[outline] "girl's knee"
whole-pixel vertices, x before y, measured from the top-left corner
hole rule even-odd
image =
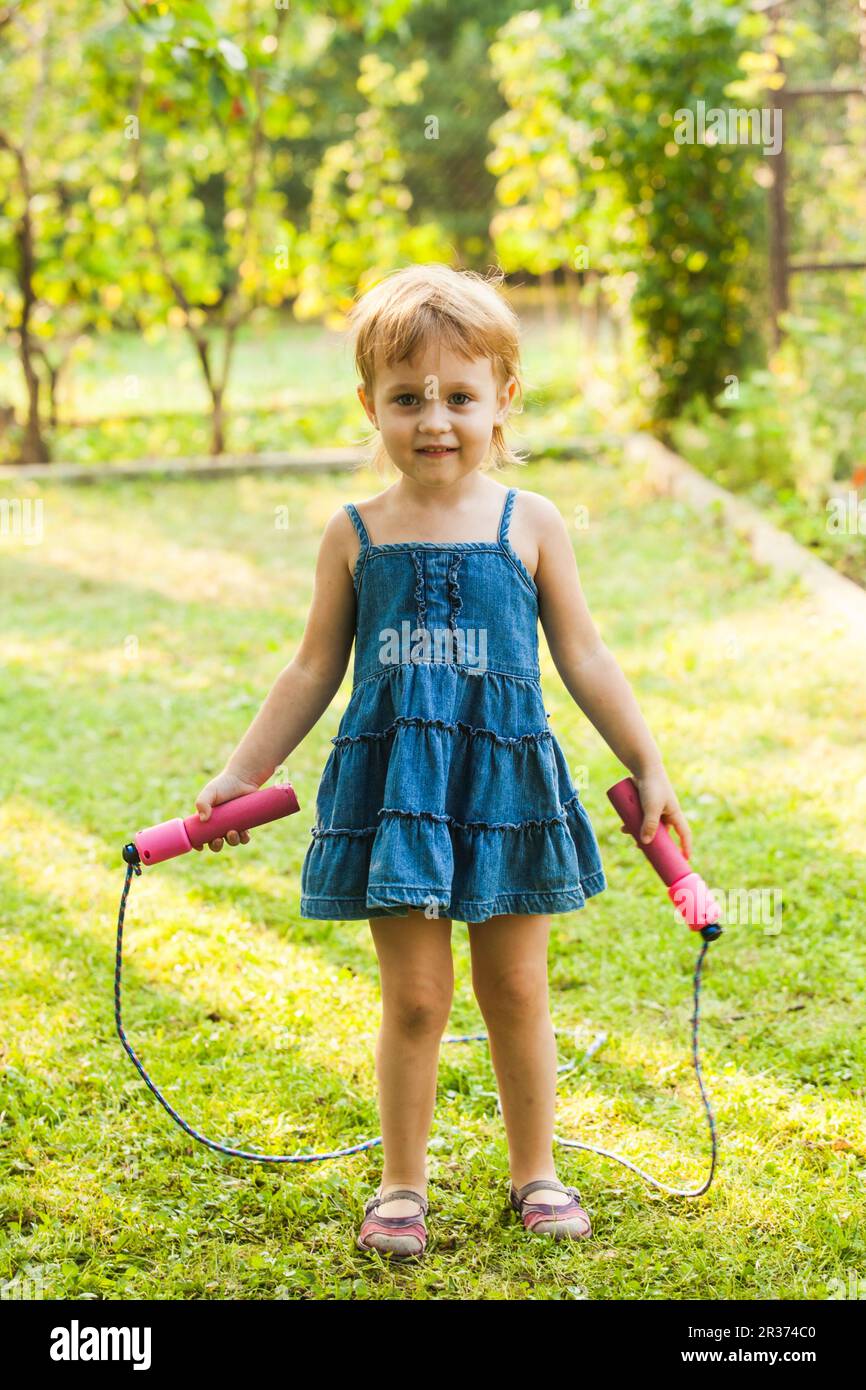
[[[518,969],[511,971],[503,971],[483,978],[473,975],[473,991],[483,1016],[491,1014],[526,1017],[536,1012],[547,1012],[549,1006],[548,983],[546,971],[537,972],[525,969]]]
[[[444,1032],[451,1010],[453,990],[424,987],[403,991],[391,997],[383,997],[383,1019],[389,1025],[410,1036],[422,1036]]]

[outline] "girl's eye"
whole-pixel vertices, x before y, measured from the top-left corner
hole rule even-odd
[[[407,400],[414,400],[414,393],[404,393],[394,399],[398,405]],[[454,392],[451,397],[459,396],[463,397],[463,401],[458,402],[458,404],[468,403],[472,398],[465,392]]]

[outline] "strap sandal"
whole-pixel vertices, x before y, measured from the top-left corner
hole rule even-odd
[[[425,1218],[429,1205],[425,1196],[411,1189],[396,1189],[382,1196],[379,1192],[365,1203],[365,1216],[356,1241],[358,1248],[368,1251],[374,1250],[391,1255],[395,1260],[417,1259],[425,1252],[427,1241]],[[379,1205],[398,1199],[413,1201],[420,1206],[420,1213],[397,1217],[382,1216],[377,1213]]]
[[[526,1184],[519,1192],[511,1185],[509,1191],[510,1205],[521,1217],[525,1229],[535,1234],[548,1234],[557,1239],[579,1239],[591,1236],[591,1220],[583,1206],[580,1194],[575,1187],[565,1186],[557,1180],[539,1179]],[[567,1193],[572,1200],[564,1204],[532,1203],[526,1200],[531,1193],[543,1189]]]

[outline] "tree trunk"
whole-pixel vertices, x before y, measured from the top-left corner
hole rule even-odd
[[[58,389],[63,365],[54,367],[45,359],[48,371],[49,413],[49,423],[52,431],[56,431],[58,427]]]
[[[28,398],[28,407],[21,453],[18,461],[24,463],[48,463],[51,457],[41,433],[39,414],[39,393],[40,383],[33,360],[29,327],[30,316],[36,301],[33,286],[35,258],[30,210],[31,194],[29,171],[23,149],[15,145],[4,133],[0,131],[0,148],[5,148],[12,154],[17,164],[24,206],[20,222],[16,230],[19,258],[17,277],[22,296],[22,309],[19,333],[19,352]]]
[[[223,388],[212,386],[211,391],[213,406],[211,427],[211,455],[221,455],[225,450],[224,418],[223,405]]]
[[[46,463],[50,461],[50,455],[41,431],[39,415],[39,404],[40,382],[33,366],[29,348],[29,335],[23,330],[20,335],[21,343],[21,359],[28,395],[28,407],[21,452],[18,460],[23,464],[34,463]]]

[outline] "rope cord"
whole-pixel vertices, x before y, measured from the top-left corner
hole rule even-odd
[[[229,1157],[242,1158],[263,1163],[307,1163],[327,1161],[364,1151],[382,1143],[381,1136],[344,1148],[328,1152],[285,1155],[271,1155],[222,1145],[198,1132],[181,1117],[155,1085],[129,1043],[122,1025],[121,984],[123,932],[126,905],[133,874],[140,876],[141,868],[136,864],[128,862],[118,915],[114,985],[115,1021],[120,1040],[143,1080],[175,1122],[190,1136],[206,1146]],[[693,1062],[709,1124],[712,1147],[712,1157],[709,1175],[701,1187],[691,1190],[674,1188],[653,1177],[624,1157],[599,1147],[554,1135],[554,1142],[564,1146],[586,1150],[621,1163],[653,1185],[672,1195],[683,1196],[700,1196],[709,1188],[716,1170],[717,1144],[714,1118],[701,1073],[698,1055],[699,1002],[702,967],[709,943],[703,941],[694,974],[692,1032]],[[441,1041],[448,1043],[487,1041],[487,1033],[445,1036]],[[580,1061],[586,1061],[606,1039],[606,1034],[600,1034]],[[558,1065],[557,1073],[572,1071],[579,1063]],[[497,1093],[497,1111],[502,1114],[501,1104]],[[554,1029],[557,1034],[568,1033],[566,1029]]]

